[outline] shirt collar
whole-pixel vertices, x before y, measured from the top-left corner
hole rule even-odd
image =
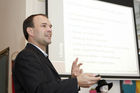
[[[31,44],[41,51],[44,55],[46,58],[48,55],[48,54],[40,48],[34,44],[30,43]]]

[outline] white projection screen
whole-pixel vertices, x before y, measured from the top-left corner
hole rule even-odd
[[[135,20],[134,13],[133,0],[47,0],[48,6],[47,12],[49,19],[53,25],[52,32],[53,33],[52,42],[49,46],[49,57],[52,62],[59,73],[62,74],[69,75],[71,72],[71,66],[73,61],[77,58],[80,60],[78,62],[84,63],[81,67],[85,73],[92,73],[99,74],[105,78],[112,78],[135,79],[139,79],[140,75],[139,69],[138,50],[136,33]]]

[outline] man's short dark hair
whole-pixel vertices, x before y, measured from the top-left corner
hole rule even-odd
[[[47,15],[43,14],[36,14],[32,15],[25,19],[23,23],[23,32],[26,40],[28,40],[28,36],[29,36],[27,32],[27,27],[34,27],[33,19],[35,16],[39,16],[39,15],[43,16],[47,18]]]

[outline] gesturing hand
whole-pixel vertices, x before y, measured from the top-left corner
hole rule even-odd
[[[97,84],[95,83],[101,79],[101,77],[96,77],[95,74],[89,73],[83,73],[78,76],[77,77],[78,85],[81,87],[87,88],[95,84]]]
[[[80,65],[81,67],[82,63],[77,64],[78,60],[78,58],[76,58],[74,62],[73,60],[72,68],[71,69],[71,73],[72,77],[76,77],[82,73],[84,72],[82,71],[84,70],[80,69]]]

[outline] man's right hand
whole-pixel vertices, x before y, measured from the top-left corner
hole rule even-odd
[[[87,73],[83,73],[78,76],[77,77],[78,85],[81,87],[87,88],[93,85],[93,84],[97,84],[95,83],[101,79],[101,77],[95,77],[96,75],[95,74]]]

